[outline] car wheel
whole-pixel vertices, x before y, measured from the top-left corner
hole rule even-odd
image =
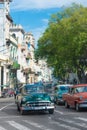
[[[67,102],[65,100],[65,108],[69,108],[69,106]]]
[[[50,109],[49,112],[49,114],[53,114],[54,113],[54,109]]]
[[[75,107],[76,111],[80,111],[80,108],[78,103],[76,103]]]

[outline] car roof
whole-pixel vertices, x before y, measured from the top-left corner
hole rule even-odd
[[[74,86],[71,84],[60,84],[58,85],[57,86],[57,87],[61,87],[62,86],[66,87],[69,86]]]
[[[44,92],[33,92],[29,94],[32,95],[44,95],[44,94],[48,95],[48,93]]]
[[[87,87],[87,84],[78,84],[71,86],[72,88],[83,87],[85,87],[83,86]]]

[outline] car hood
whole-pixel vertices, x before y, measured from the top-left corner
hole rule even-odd
[[[44,96],[40,94],[41,95],[37,94],[33,94],[35,95],[29,95],[23,96],[23,98],[25,102],[30,101],[30,102],[33,101],[39,101],[37,102],[42,101],[51,101],[49,97],[50,96]]]
[[[84,92],[82,93],[75,94],[80,97],[81,96],[85,99],[87,99],[87,92]]]

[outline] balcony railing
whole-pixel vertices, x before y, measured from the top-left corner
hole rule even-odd
[[[15,60],[11,66],[11,70],[16,70],[20,69],[20,64],[18,64],[17,60],[16,62]]]
[[[26,56],[26,60],[32,59],[31,58],[31,54],[29,52]]]
[[[22,51],[26,50],[26,46],[25,45],[21,45],[21,51],[24,52]]]

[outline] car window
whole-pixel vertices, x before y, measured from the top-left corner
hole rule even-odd
[[[87,86],[83,86],[81,87],[71,88],[70,91],[70,93],[74,93],[72,94],[77,93],[87,92]]]
[[[87,86],[83,86],[85,87],[79,87],[77,88],[78,92],[87,92]]]
[[[44,87],[40,85],[41,86],[39,86],[35,84],[31,85],[25,85],[24,88],[24,92],[27,94],[34,92],[42,92],[44,89]]]
[[[63,91],[68,90],[68,87],[62,86],[61,85],[60,90]]]
[[[78,89],[77,88],[73,88],[72,90],[72,94],[74,94],[78,93]]]

